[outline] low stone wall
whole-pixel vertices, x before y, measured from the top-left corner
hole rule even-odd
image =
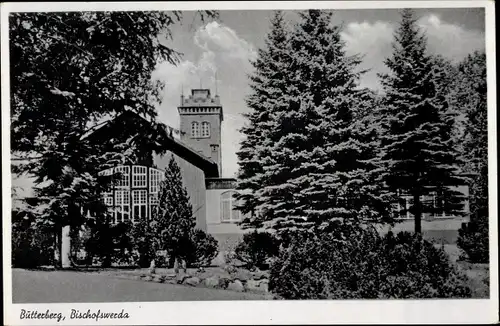
[[[140,269],[131,271],[115,270],[101,271],[100,273],[115,277],[142,281],[183,285],[197,287],[202,287],[227,290],[241,292],[268,293],[269,273],[266,271],[249,271],[245,269],[231,267],[227,269],[216,267],[201,270],[193,269],[188,269],[186,273],[182,272],[177,273],[172,269],[156,269],[153,274],[149,269]]]

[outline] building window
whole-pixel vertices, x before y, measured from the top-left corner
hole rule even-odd
[[[133,166],[133,180],[132,185],[134,188],[137,187],[146,187],[147,185],[147,168],[144,166]]]
[[[117,182],[111,184],[109,189],[103,193],[102,200],[112,214],[112,218],[111,223],[118,223],[130,221],[137,222],[141,218],[149,218],[158,205],[158,195],[161,183],[164,179],[164,171],[144,166],[131,165],[129,166],[120,166],[110,169],[104,170],[98,173],[100,176],[118,174],[122,175]]]
[[[409,213],[413,205],[413,197],[411,196],[401,196],[401,203],[397,204],[399,205],[400,218],[403,219],[412,219],[414,218],[413,214]]]
[[[158,208],[159,202],[158,195],[156,194],[150,194],[149,200],[150,198],[149,212],[149,216],[152,217],[154,213],[155,213]]]
[[[130,167],[128,166],[120,166],[116,167],[114,172],[117,173],[118,173],[122,176],[121,177],[117,182],[116,186],[120,188],[126,188],[130,186],[129,179],[130,181]]]
[[[161,182],[164,178],[164,174],[160,171],[156,169],[150,168],[150,193],[158,193],[160,189],[160,186]]]
[[[429,216],[437,219],[442,218],[450,218],[454,216],[450,212],[450,204],[443,195],[434,191],[420,197],[420,203],[423,208],[422,215],[422,219]],[[411,211],[413,210],[414,202],[413,196],[411,196],[406,193],[400,193],[399,197],[400,199],[397,205],[398,210],[400,219],[414,219],[414,215]]]
[[[199,123],[197,122],[192,122],[191,125],[191,136],[194,138],[200,137],[200,130]]]
[[[104,204],[107,206],[113,206],[113,192],[105,192],[104,194],[103,192],[103,196]]]
[[[238,193],[235,191],[228,191],[221,194],[221,222],[237,222],[241,221],[241,212],[236,209],[236,205],[237,201],[234,197]]]
[[[210,137],[210,123],[205,121],[201,123],[201,137]]]
[[[447,205],[446,200],[443,195],[437,192],[433,192],[430,194],[431,198],[432,206],[434,213],[434,218],[447,218],[451,217],[447,211]]]
[[[116,190],[115,193],[115,219],[116,223],[125,222],[129,221],[130,219],[130,195],[129,191],[125,190]]]
[[[140,219],[148,217],[147,216],[147,190],[133,190],[132,194],[133,214],[133,221],[137,223]]]

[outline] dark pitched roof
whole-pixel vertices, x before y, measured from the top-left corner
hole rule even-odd
[[[195,151],[179,140],[173,137],[171,128],[162,123],[156,122],[152,123],[137,113],[130,110],[125,110],[113,118],[101,124],[94,130],[82,136],[82,140],[90,137],[94,137],[98,134],[104,134],[113,124],[124,123],[129,126],[128,130],[140,131],[142,134],[149,133],[152,141],[151,146],[152,150],[158,154],[164,153],[168,150],[204,171],[206,177],[219,177],[219,172],[217,163]]]

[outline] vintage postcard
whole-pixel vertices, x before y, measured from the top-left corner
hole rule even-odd
[[[493,1],[394,1],[209,2],[73,3],[1,3],[2,77],[2,148],[4,323],[10,325],[292,324],[383,323],[498,323],[498,275],[495,32]]]

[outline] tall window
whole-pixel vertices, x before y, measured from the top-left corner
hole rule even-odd
[[[135,187],[146,187],[147,185],[147,168],[144,166],[133,166],[133,182],[132,186]]]
[[[445,218],[450,217],[447,211],[446,210],[446,201],[444,197],[441,193],[436,192],[432,192],[431,194],[432,206],[434,210],[434,218]]]
[[[132,194],[133,212],[133,221],[136,222],[139,220],[147,217],[147,190],[133,190]]]
[[[115,219],[117,223],[121,222],[125,222],[130,220],[130,195],[129,191],[125,190],[116,190],[115,193],[115,209],[116,215]]]
[[[153,216],[153,212],[158,208],[159,201],[158,196],[160,189],[161,183],[164,179],[164,175],[161,171],[156,169],[150,168],[150,187],[149,192],[150,190],[149,199],[149,216],[151,217]]]
[[[411,196],[405,195],[407,196],[401,196],[401,197],[403,204],[404,205],[399,204],[400,218],[405,219],[413,219],[414,217],[412,213],[410,213],[410,210],[413,205],[413,197]]]
[[[161,182],[164,178],[164,174],[160,171],[156,169],[150,168],[150,193],[158,193],[160,189],[160,186]]]
[[[203,121],[201,125],[201,137],[210,137],[210,123],[206,121]]]
[[[198,137],[200,137],[200,130],[199,123],[197,122],[192,122],[191,125],[191,136],[195,138]]]
[[[120,188],[126,188],[130,186],[129,182],[130,176],[130,167],[128,166],[119,166],[115,168],[115,173],[117,173],[121,174],[121,177],[117,182],[116,186]]]
[[[237,201],[234,197],[238,193],[235,191],[228,191],[221,194],[221,222],[237,222],[241,221],[241,212],[235,208]]]

